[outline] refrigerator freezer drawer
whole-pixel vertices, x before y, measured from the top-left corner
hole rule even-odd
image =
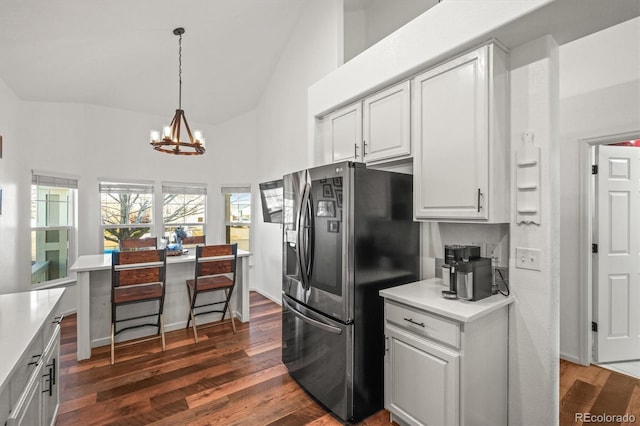
[[[352,325],[346,325],[332,320],[306,308],[283,294],[282,341],[282,359],[292,377],[308,392],[330,410],[344,420],[350,420],[353,415],[352,391],[353,387],[351,362],[352,344]]]

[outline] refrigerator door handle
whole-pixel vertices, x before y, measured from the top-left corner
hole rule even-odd
[[[305,236],[307,221],[308,198],[310,191],[310,184],[306,183],[304,188],[301,202],[298,211],[297,255],[299,262],[303,288],[308,291],[309,287],[309,278],[307,274],[308,270],[307,259],[307,244]]]
[[[309,324],[315,326],[333,334],[339,335],[342,334],[342,329],[325,323],[321,321],[311,318],[305,315],[293,307],[283,298],[282,302],[292,313],[296,317]]]
[[[311,193],[311,189],[309,186],[306,208],[307,217],[305,221],[308,231],[305,248],[305,254],[306,270],[307,280],[309,281],[312,275],[314,259],[315,235],[314,213],[313,206],[314,204]]]

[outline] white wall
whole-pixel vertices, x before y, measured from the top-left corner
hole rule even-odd
[[[308,1],[261,99],[257,112],[258,118],[258,144],[256,148],[258,182],[281,178],[284,174],[302,169],[308,166],[307,121],[307,90],[310,85],[337,67],[341,61],[342,51],[342,38],[339,29],[342,25],[342,0]],[[258,192],[253,193],[256,202],[252,237],[254,246],[252,287],[279,303],[281,298],[282,280],[281,250],[282,230],[278,224],[263,222]]]
[[[564,45],[560,49],[560,105],[561,173],[560,177],[561,197],[561,258],[560,283],[561,297],[560,328],[560,350],[562,357],[575,362],[579,362],[580,348],[580,291],[586,291],[586,283],[580,283],[580,269],[586,267],[580,263],[580,207],[579,150],[580,140],[635,131],[640,131],[640,17]]]
[[[387,36],[427,10],[438,4],[438,0],[397,0],[393,1],[383,0],[371,0],[364,3],[363,8],[353,8],[345,7],[344,20],[344,63],[348,61]]]
[[[23,168],[21,150],[23,144],[18,127],[18,116],[21,102],[0,78],[0,134],[3,138],[3,156],[0,160],[0,187],[3,191],[2,202],[2,213],[0,217],[0,294],[19,291],[20,283],[26,279],[30,279],[30,268],[23,271],[15,267],[20,258],[19,248],[21,239],[25,239],[30,234],[21,234],[19,230],[24,227],[25,220],[28,226],[29,221],[18,207],[23,197],[30,198],[30,193],[23,194],[19,190],[18,183],[16,178],[17,172]]]
[[[559,400],[559,242],[559,224],[560,192],[557,184],[559,177],[559,142],[558,138],[559,74],[558,46],[552,36],[546,36],[512,50],[510,57],[511,127],[511,201],[510,258],[509,270],[510,290],[516,301],[510,308],[509,341],[509,423],[521,425],[545,424],[550,425],[558,424]],[[516,156],[524,149],[522,135],[526,132],[533,132],[533,143],[540,148],[540,224],[520,224],[516,222]],[[540,258],[540,270],[517,269],[515,252],[517,247],[538,249]]]

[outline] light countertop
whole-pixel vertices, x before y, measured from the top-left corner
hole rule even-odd
[[[0,353],[0,392],[8,385],[7,380],[12,374],[23,354],[33,342],[48,317],[59,301],[65,288],[52,289],[0,295]]]
[[[440,278],[434,278],[381,290],[379,294],[386,299],[391,300],[462,322],[471,322],[494,311],[510,304],[514,301],[513,297],[499,294],[477,301],[466,301],[458,299],[453,300],[442,297],[441,291],[447,289]]]
[[[73,272],[81,272],[111,269],[112,263],[112,255],[108,252],[107,254],[85,255],[79,256],[70,269]],[[167,256],[167,263],[168,265],[180,263],[195,262],[195,249],[189,249],[189,253],[178,256]],[[245,257],[250,255],[251,253],[245,250],[238,249],[238,257]]]

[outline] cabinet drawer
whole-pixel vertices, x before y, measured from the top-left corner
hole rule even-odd
[[[385,301],[385,313],[386,321],[404,329],[408,330],[419,335],[448,345],[456,348],[460,348],[460,328],[458,323],[436,316],[427,312],[406,305],[395,303],[391,301]]]

